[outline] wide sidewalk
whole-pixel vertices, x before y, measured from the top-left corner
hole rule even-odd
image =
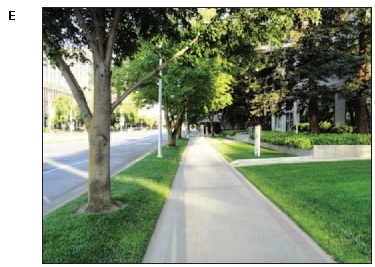
[[[283,213],[242,176],[234,167],[229,164],[201,136],[191,136],[190,140],[175,178],[170,195],[164,206],[144,257],[143,263],[334,263],[333,259],[326,254],[321,248]]]

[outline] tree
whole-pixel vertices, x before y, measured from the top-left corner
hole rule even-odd
[[[211,97],[207,99],[207,101],[204,106],[205,115],[206,114],[210,121],[211,135],[214,136],[214,127],[213,120],[215,115],[221,110],[232,103],[232,96],[230,93],[231,89],[231,85],[234,81],[234,78],[229,74],[225,72],[222,68],[223,63],[221,59],[217,57],[215,61],[211,62],[210,69],[210,78],[211,82],[210,87],[210,93]]]
[[[180,34],[177,26],[189,27],[188,19],[196,14],[194,9],[154,8],[43,8],[43,48],[46,52],[48,57],[53,60],[62,72],[71,88],[74,97],[80,108],[89,136],[89,149],[88,202],[84,210],[88,212],[106,212],[120,208],[121,203],[112,200],[110,192],[110,121],[111,114],[122,101],[128,95],[151,77],[157,74],[159,70],[166,67],[173,59],[167,60],[162,65],[151,71],[139,81],[126,89],[116,101],[111,104],[111,71],[112,63],[120,65],[126,57],[132,57],[139,47],[138,41],[140,37],[149,40],[158,36],[162,33],[180,42]],[[80,47],[88,47],[92,53],[94,69],[94,96],[93,113],[89,108],[83,92],[72,73],[66,60],[70,58],[83,61],[89,60]],[[173,56],[179,56],[189,49],[190,40],[184,43],[184,47]]]
[[[340,14],[342,18],[342,37],[344,45],[342,47],[346,54],[345,61],[342,63],[350,66],[350,74],[352,74],[344,85],[338,88],[338,92],[347,99],[349,105],[355,103],[356,112],[355,121],[356,131],[361,134],[365,134],[369,133],[367,107],[367,102],[371,97],[371,24],[371,9],[367,8],[348,8],[341,10]],[[357,59],[355,65],[350,64],[353,59]]]
[[[345,13],[353,14],[349,9],[333,8],[321,8],[321,22],[318,24],[311,23],[302,29],[303,35],[300,39],[294,53],[294,58],[289,63],[295,63],[294,73],[290,77],[295,80],[290,84],[294,85],[299,84],[300,90],[293,91],[301,98],[308,100],[310,123],[310,133],[319,134],[319,104],[332,102],[335,87],[328,87],[327,82],[329,78],[352,80],[353,73],[364,66],[367,67],[364,57],[359,56],[351,51],[356,39],[362,35],[356,33],[358,28],[353,31],[353,24]],[[367,88],[366,83],[368,76],[364,82],[362,88]],[[357,92],[364,92],[357,87]],[[365,120],[367,123],[367,116]]]
[[[218,90],[227,90],[229,86],[225,87],[225,77],[230,82],[227,76],[220,72],[221,62],[216,59],[212,60],[201,58],[195,55],[191,55],[190,57],[183,60],[177,60],[171,63],[163,73],[162,77],[163,81],[163,103],[164,117],[168,134],[168,139],[167,146],[176,146],[176,139],[181,132],[181,127],[188,108],[192,114],[208,115],[204,108],[210,107],[217,102],[215,112],[221,106],[218,104],[223,102],[223,95],[218,93]],[[140,76],[156,62],[157,54],[150,48],[148,43],[144,43],[142,48],[136,59],[131,62],[123,69],[122,76],[136,78],[136,75]],[[135,94],[135,98],[139,106],[157,103],[157,79],[150,79],[149,82],[144,84]],[[168,53],[169,46],[166,41],[163,47],[164,53]]]
[[[261,120],[264,116],[264,111],[277,112],[274,106],[275,96],[277,101],[289,92],[286,87],[287,83],[281,75],[277,74],[278,78],[271,72],[263,76],[263,70],[276,70],[278,71],[284,67],[279,65],[284,61],[283,55],[284,49],[281,49],[281,45],[291,39],[298,37],[299,31],[294,30],[301,24],[303,20],[309,19],[315,23],[319,18],[320,14],[318,9],[290,8],[240,8],[238,9],[231,9],[230,24],[227,28],[227,34],[220,41],[228,43],[226,52],[227,60],[233,63],[232,69],[237,82],[232,91],[233,97],[233,104],[224,110],[225,117],[230,119],[233,126],[237,123],[243,126],[250,116],[252,123],[261,123]],[[272,48],[272,52],[263,53],[264,45],[268,45],[268,48]]]
[[[55,112],[54,121],[53,119],[53,124],[59,124],[62,129],[65,130],[65,124],[68,120],[68,116],[72,107],[72,99],[69,97],[65,95],[58,95],[53,101],[53,105]]]

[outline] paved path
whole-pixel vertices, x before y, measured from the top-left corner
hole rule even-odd
[[[165,204],[143,260],[144,263],[335,263],[332,259],[313,241],[285,215],[244,178],[234,167],[229,164],[201,137],[192,136],[175,178],[170,195]]]

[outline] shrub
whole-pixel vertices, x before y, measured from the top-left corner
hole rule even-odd
[[[284,145],[295,147],[302,149],[312,149],[313,147],[313,143],[309,138],[302,136],[292,136],[290,137],[286,137],[284,141]]]
[[[243,130],[225,130],[223,133],[224,136],[233,136],[237,133],[239,132],[243,132]]]
[[[330,129],[332,125],[331,122],[327,121],[321,121],[319,124],[320,131],[323,133],[325,133],[329,132],[329,128]]]
[[[317,135],[306,133],[301,133],[297,134],[292,132],[263,131],[262,131],[261,136],[261,141],[264,142],[276,145],[281,145],[295,147],[302,149],[312,149],[314,145],[371,145],[371,134],[366,135],[360,134],[346,133],[340,134],[324,133]],[[254,133],[250,134],[250,139],[254,139]]]
[[[308,122],[304,122],[306,123],[300,123],[298,126],[298,130],[301,132],[308,132],[310,129],[310,123]]]
[[[354,127],[352,126],[347,125],[341,126],[338,124],[334,126],[330,129],[331,134],[332,133],[342,134],[345,133],[353,133],[354,131]]]

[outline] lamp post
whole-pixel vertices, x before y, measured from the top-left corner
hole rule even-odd
[[[124,118],[122,109],[120,109],[120,132],[122,132],[122,127],[124,126],[125,118]]]
[[[73,113],[72,106],[70,106],[69,122],[69,129],[71,133],[73,132],[74,128],[73,118],[71,117],[73,117]]]
[[[160,70],[159,73],[160,76],[158,86],[159,84],[158,91],[159,110],[159,124],[158,147],[158,153],[157,157],[162,157],[161,145],[162,139],[162,77],[162,70]],[[160,65],[161,67],[162,63],[161,51],[160,51],[159,65]],[[162,45],[160,45],[160,50],[162,47]]]

